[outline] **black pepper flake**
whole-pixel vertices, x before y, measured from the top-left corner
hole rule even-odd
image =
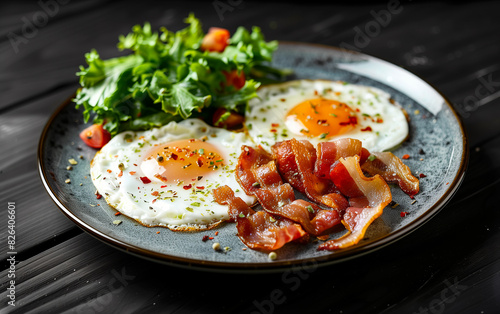
[[[425,155],[425,151],[421,148],[419,150],[419,154],[424,155]]]

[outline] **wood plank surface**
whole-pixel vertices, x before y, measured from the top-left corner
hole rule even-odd
[[[17,221],[16,307],[9,306],[5,295],[9,285],[9,262],[3,257],[0,278],[2,294],[0,313],[410,313],[497,313],[500,306],[500,215],[497,198],[500,193],[500,28],[498,2],[488,1],[451,3],[447,2],[386,1],[333,4],[309,2],[304,3],[235,1],[70,1],[43,0],[39,2],[0,3],[0,180],[2,256],[6,253],[7,226],[6,221],[7,202],[16,202]],[[447,97],[461,115],[469,135],[470,161],[464,182],[450,203],[428,223],[396,243],[368,255],[336,265],[314,269],[293,268],[282,273],[258,274],[229,274],[205,272],[168,266],[143,259],[104,244],[81,230],[61,213],[45,191],[38,174],[36,152],[40,134],[51,113],[79,87],[75,74],[89,49],[96,48],[104,58],[118,55],[116,44],[118,36],[129,32],[131,26],[148,21],[156,28],[180,29],[188,12],[194,12],[206,26],[218,26],[234,30],[238,26],[260,26],[267,39],[316,43],[334,46],[347,45],[408,69],[433,85]],[[361,46],[357,34],[376,22],[391,3],[399,3],[399,11],[378,27]],[[33,36],[26,32],[25,23],[41,12],[49,16],[45,25],[37,28]],[[57,12],[50,16],[41,4],[51,3]],[[13,44],[12,33],[22,36],[24,31],[24,41]],[[223,13],[216,5],[226,5]]]

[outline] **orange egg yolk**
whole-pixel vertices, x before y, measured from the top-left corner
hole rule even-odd
[[[216,146],[210,143],[200,140],[188,139],[186,140],[181,140],[159,145],[148,153],[141,164],[141,170],[150,180],[165,183],[173,183],[177,184],[183,182],[187,183],[198,180],[223,166],[224,162],[222,155]]]
[[[354,111],[345,104],[334,100],[320,98],[303,101],[291,109],[286,116],[285,123],[288,129],[293,133],[299,135],[304,135],[310,137],[314,137],[327,138],[332,136],[344,134],[354,128],[357,123],[357,120]]]

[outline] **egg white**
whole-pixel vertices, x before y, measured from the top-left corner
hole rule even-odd
[[[400,106],[392,101],[389,94],[379,89],[372,87],[325,80],[297,80],[284,83],[264,86],[258,90],[258,98],[250,100],[246,116],[246,126],[253,141],[260,145],[265,149],[269,150],[274,143],[292,138],[308,140],[315,146],[320,142],[343,138],[352,138],[361,140],[365,148],[372,151],[384,151],[396,147],[408,137],[409,130],[407,118]],[[300,134],[285,123],[287,113],[297,104],[320,97],[335,100],[348,105],[351,109],[356,110],[355,114],[357,118],[358,124],[353,130],[340,135],[323,138],[319,136],[313,137]],[[373,117],[380,118],[380,122],[373,122]],[[360,131],[369,126],[372,131]]]
[[[227,206],[217,204],[212,198],[212,190],[223,185],[228,185],[235,191],[235,195],[241,198],[250,205],[256,201],[253,196],[246,195],[237,182],[233,172],[240,154],[242,145],[252,145],[244,133],[238,133],[212,127],[197,119],[188,119],[178,123],[172,122],[163,127],[141,132],[124,132],[115,136],[96,154],[91,164],[91,178],[99,193],[106,199],[107,203],[125,215],[134,219],[146,226],[164,226],[174,230],[201,230],[210,228],[222,221],[229,219]],[[149,183],[144,183],[140,178],[145,176],[141,169],[141,162],[152,147],[183,139],[203,139],[216,146],[223,156],[225,165],[214,171],[195,182],[178,182],[172,179],[165,183],[153,180]],[[203,190],[198,190],[196,186],[203,186]],[[187,189],[183,188],[190,184],[192,188]]]

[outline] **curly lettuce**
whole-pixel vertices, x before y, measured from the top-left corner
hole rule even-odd
[[[159,32],[153,32],[149,23],[134,26],[128,35],[119,37],[118,50],[131,50],[131,55],[102,60],[97,51],[93,50],[85,55],[87,67],[81,66],[77,74],[81,86],[74,99],[77,108],[83,106],[83,121],[87,122],[92,118],[94,123],[100,123],[113,135],[126,130],[144,130],[163,125],[171,121],[177,121],[191,117],[209,117],[217,107],[242,113],[249,100],[257,96],[256,91],[260,83],[283,78],[288,72],[268,66],[278,45],[276,41],[266,42],[259,28],[254,26],[250,32],[242,27],[238,28],[230,39],[229,44],[222,52],[209,52],[199,49],[204,35],[200,21],[192,14],[186,19],[187,27],[176,32],[161,28]],[[244,86],[239,89],[225,85],[226,79],[224,72],[243,71],[246,78]]]

